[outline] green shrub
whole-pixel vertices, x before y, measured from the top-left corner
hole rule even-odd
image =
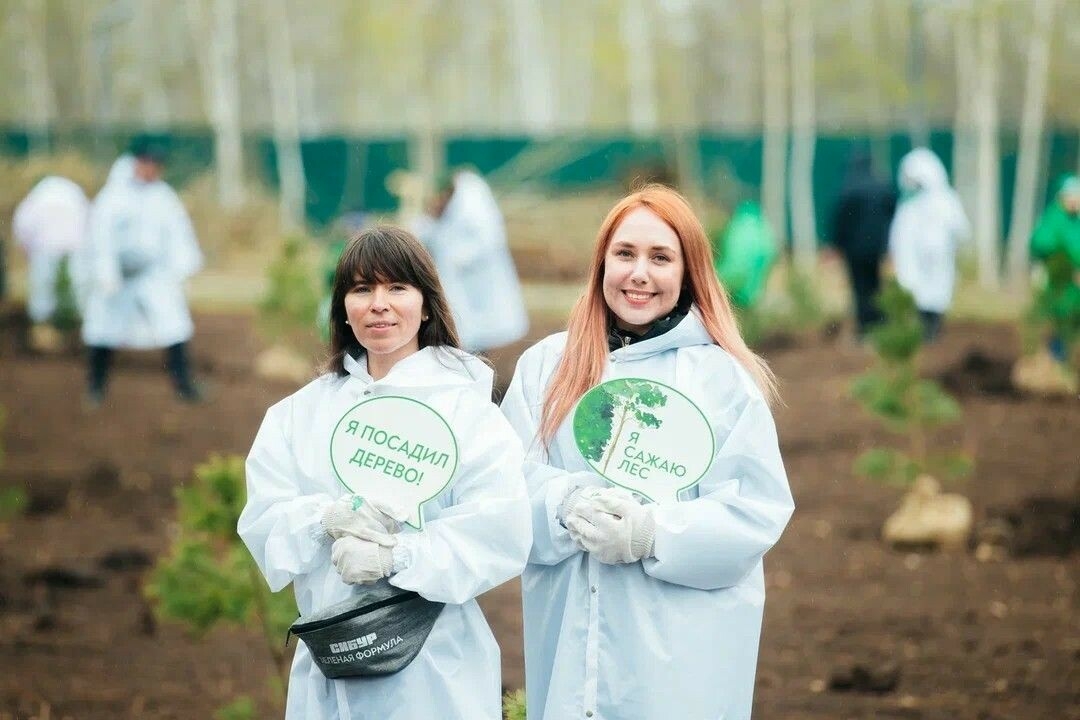
[[[852,396],[890,432],[904,437],[904,448],[873,448],[863,453],[855,462],[854,469],[857,474],[894,485],[907,486],[920,474],[928,473],[944,481],[961,479],[972,471],[972,459],[962,452],[934,451],[930,444],[935,431],[960,421],[961,407],[934,381],[921,378],[918,371],[918,354],[922,344],[922,327],[913,298],[893,280],[886,285],[878,296],[878,304],[884,315],[884,321],[868,334],[876,355],[875,366],[854,380],[851,389]]]
[[[798,270],[792,263],[787,270],[787,293],[791,304],[790,313],[790,319],[793,325],[798,328],[815,328],[821,325],[825,318],[825,313],[822,298],[811,274]]]
[[[288,667],[283,640],[288,628],[298,615],[291,592],[272,593],[235,530],[245,499],[243,458],[214,456],[196,468],[194,481],[175,491],[178,507],[177,532],[167,553],[155,566],[145,589],[159,618],[183,623],[195,637],[200,637],[220,623],[257,630],[261,635],[275,672],[271,682],[276,700],[281,701],[281,689],[287,685]],[[246,706],[241,699],[219,711],[227,719],[248,717],[238,713]]]
[[[268,268],[268,285],[267,292],[259,307],[259,326],[264,335],[272,342],[280,342],[298,350],[311,346],[317,339],[316,323],[320,297],[315,271],[310,260],[310,242],[304,237],[288,237],[280,246],[278,255]]]
[[[524,690],[519,689],[514,691],[508,692],[503,696],[503,710],[504,720],[526,720],[526,698]]]
[[[70,270],[70,258],[66,256],[60,260],[57,270],[55,284],[56,307],[51,318],[51,323],[58,331],[66,333],[78,329],[80,325],[80,317]]]

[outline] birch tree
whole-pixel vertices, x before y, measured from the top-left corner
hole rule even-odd
[[[597,22],[595,3],[580,3],[575,0],[563,0],[560,4],[560,15],[564,20],[565,25],[559,34],[562,41],[561,46],[559,76],[564,100],[559,107],[564,126],[579,129],[588,127],[591,119],[594,88],[595,37]],[[574,18],[566,23],[565,18]]]
[[[874,10],[874,3],[869,1],[852,4],[850,11],[853,15],[852,24],[854,28],[852,39],[858,51],[858,56],[865,64],[861,93],[863,98],[862,107],[866,124],[872,138],[870,149],[872,155],[874,168],[879,172],[891,168],[890,149],[888,139],[888,123],[882,86],[884,82],[882,72],[876,72],[883,64],[877,50],[877,16]]]
[[[999,247],[1001,237],[1000,190],[999,108],[1000,49],[999,45],[998,10],[996,0],[979,4],[976,15],[978,64],[974,102],[977,148],[976,163],[975,230],[974,234],[979,284],[986,289],[996,289],[999,285],[1000,260]]]
[[[1024,103],[1020,131],[1020,144],[1016,171],[1010,228],[1008,238],[1008,281],[1013,288],[1022,287],[1028,274],[1029,258],[1029,239],[1032,231],[1036,202],[1037,183],[1042,152],[1051,36],[1057,0],[1032,0],[1033,24],[1029,41]]]
[[[813,15],[808,0],[792,0],[790,7],[790,59],[791,67],[792,149],[790,183],[794,261],[803,272],[812,272],[816,259],[817,240],[813,185],[813,171],[816,139],[815,112],[814,34]]]
[[[31,152],[46,152],[48,148],[48,133],[54,117],[55,103],[49,69],[47,42],[46,8],[45,3],[25,0],[8,16],[15,39],[14,45],[23,49],[19,56],[24,84],[24,111],[22,119],[29,130]]]
[[[975,206],[976,188],[976,139],[973,130],[975,113],[974,109],[975,87],[978,59],[975,48],[973,18],[969,10],[959,9],[952,16],[956,92],[952,130],[953,137],[952,164],[954,185],[966,210],[970,213]]]
[[[265,0],[262,6],[266,50],[274,141],[280,186],[279,208],[283,227],[295,229],[302,225],[305,214],[306,182],[301,152],[297,92],[296,69],[291,28],[286,0]]]
[[[215,166],[218,200],[225,208],[239,207],[244,201],[242,128],[240,110],[240,91],[236,0],[210,0],[208,11],[206,0],[189,0],[186,6],[193,41],[209,40],[209,53],[194,52],[200,73],[204,102],[213,132]]]
[[[643,0],[626,0],[622,6],[620,29],[626,52],[626,83],[628,91],[628,103],[627,110],[629,126],[634,133],[649,134],[655,131],[658,121],[656,62],[654,52],[654,39],[651,32],[648,10]]]
[[[126,27],[127,43],[133,54],[132,70],[140,109],[140,119],[144,127],[153,128],[160,131],[168,128],[170,120],[170,98],[164,87],[158,58],[160,51],[161,12],[163,8],[148,0],[130,4],[130,21]]]
[[[542,6],[530,0],[509,0],[514,62],[516,68],[522,125],[528,130],[534,132],[546,132],[552,129],[556,116],[554,102],[556,95],[544,30]]]
[[[783,0],[761,0],[762,38],[763,118],[762,201],[764,214],[774,229],[778,239],[782,240],[787,237],[787,220],[785,190],[787,167],[787,106],[786,102],[788,49],[786,35],[786,14]]]

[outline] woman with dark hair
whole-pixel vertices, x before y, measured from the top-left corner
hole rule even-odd
[[[533,508],[534,544],[522,578],[528,718],[749,719],[764,598],[762,557],[778,539],[794,509],[769,405],[776,394],[772,374],[741,338],[730,302],[715,276],[708,237],[684,197],[667,187],[652,185],[623,198],[609,213],[598,233],[586,289],[572,310],[567,331],[546,338],[522,354],[502,408],[526,446],[525,476]],[[666,473],[677,475],[672,493],[645,501],[644,483],[628,482],[626,477],[657,478]],[[673,427],[686,416],[698,439],[691,442],[669,432],[666,443],[641,449],[669,420]],[[621,384],[622,389],[645,388],[589,404],[582,398]],[[690,456],[697,458],[696,484],[686,470]],[[677,395],[690,415],[673,415]],[[609,465],[589,462],[600,455],[619,459]]]
[[[326,373],[269,409],[246,462],[248,498],[237,529],[274,591],[293,583],[299,611],[305,616],[349,599],[387,578],[390,585],[444,606],[415,658],[391,675],[328,679],[303,643],[298,645],[290,674],[286,718],[500,718],[500,653],[474,597],[521,573],[531,540],[528,503],[521,472],[521,444],[491,401],[492,371],[482,361],[458,349],[457,332],[429,253],[407,231],[385,226],[364,231],[348,244],[337,266],[330,313],[331,353]],[[409,483],[439,470],[437,464],[420,464],[427,451],[409,444],[408,432],[389,436],[380,429],[395,401],[424,406],[449,429],[456,466],[443,488],[418,506],[408,504]],[[348,417],[370,424],[367,436],[381,442],[376,452],[357,450],[345,464],[334,456]],[[383,469],[376,479],[359,469]]]

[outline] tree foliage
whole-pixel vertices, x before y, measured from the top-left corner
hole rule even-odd
[[[201,637],[219,624],[257,630],[263,637],[276,673],[272,685],[278,689],[286,683],[288,669],[282,640],[297,615],[295,602],[290,592],[271,593],[249,553],[236,534],[236,527],[245,499],[245,484],[242,458],[235,456],[211,456],[207,462],[197,467],[193,481],[177,490],[177,531],[166,555],[159,559],[145,588],[159,618],[182,623],[195,637]],[[244,697],[220,711],[223,718],[243,717]]]
[[[855,379],[851,387],[851,395],[889,431],[906,439],[905,448],[872,448],[855,460],[855,473],[891,484],[907,487],[919,474],[928,473],[942,480],[960,480],[972,470],[972,458],[963,452],[935,450],[931,448],[934,435],[940,429],[958,422],[961,417],[960,405],[934,381],[920,378],[918,368],[918,354],[922,344],[922,331],[918,313],[913,298],[893,280],[886,285],[878,296],[878,303],[884,315],[884,322],[872,331],[869,336],[877,357],[875,366]]]
[[[607,382],[591,390],[582,400],[574,417],[574,432],[579,449],[585,458],[596,463],[602,462],[605,470],[628,420],[636,422],[639,427],[659,428],[663,422],[649,410],[664,406],[668,398],[657,385],[646,380],[625,378]]]
[[[259,306],[260,328],[270,340],[298,347],[307,347],[315,336],[319,297],[318,285],[307,253],[309,243],[301,236],[292,236],[285,239],[281,245],[279,254],[267,269],[268,285],[266,294]]]
[[[69,256],[64,256],[60,261],[56,272],[55,287],[56,307],[51,318],[51,323],[59,332],[71,332],[79,328],[81,322],[81,318],[76,300],[74,286],[70,270]]]

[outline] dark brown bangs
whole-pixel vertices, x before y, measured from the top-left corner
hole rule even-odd
[[[342,280],[348,285],[360,280],[375,283],[406,283],[418,288],[424,287],[416,270],[416,266],[400,239],[381,233],[366,233],[363,241],[350,243],[341,259],[339,269],[345,276]]]

